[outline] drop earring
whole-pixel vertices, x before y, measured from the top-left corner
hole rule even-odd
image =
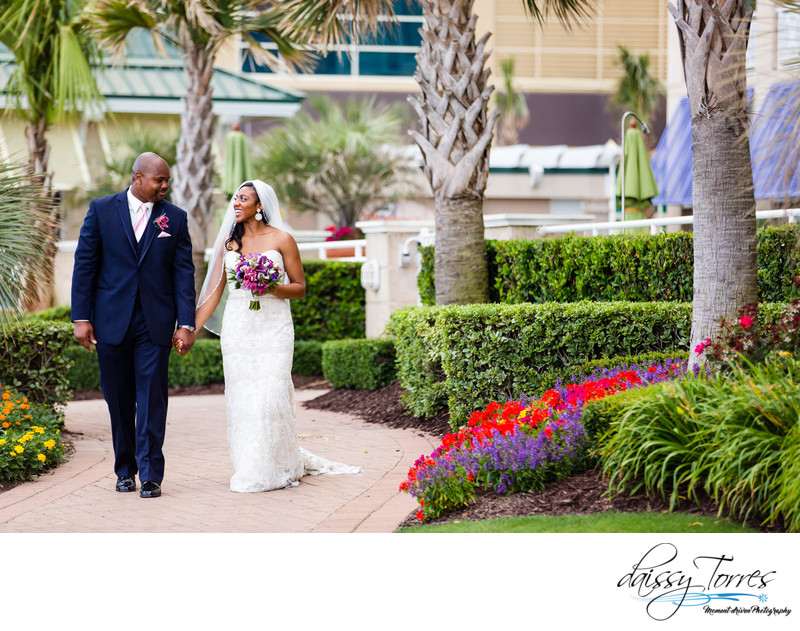
[[[263,215],[260,209],[259,209],[255,215],[256,222],[257,221],[262,221],[263,217]]]

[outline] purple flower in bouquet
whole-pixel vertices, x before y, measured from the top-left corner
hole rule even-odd
[[[235,283],[235,288],[249,290],[254,298],[265,295],[269,290],[280,285],[281,268],[266,256],[258,253],[252,253],[245,256],[241,254],[235,269],[230,272],[230,280]],[[260,310],[259,300],[252,300],[249,306],[250,310]]]

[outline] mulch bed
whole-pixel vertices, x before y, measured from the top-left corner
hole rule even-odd
[[[608,485],[598,470],[591,470],[548,485],[542,491],[499,495],[489,492],[480,495],[475,503],[442,517],[424,522],[430,524],[515,516],[542,515],[588,514],[607,511],[628,512],[663,512],[669,509],[668,502],[659,497],[640,492],[632,495],[608,496]],[[352,414],[367,422],[384,424],[392,427],[426,432],[440,438],[450,432],[449,415],[446,411],[431,419],[417,418],[410,414],[401,401],[402,389],[397,381],[374,391],[335,389],[321,376],[308,377],[293,375],[295,389],[326,389],[330,391],[302,404],[307,408]],[[717,507],[711,498],[702,498],[698,505],[688,503],[675,510],[704,517],[714,517],[717,513]],[[224,384],[170,388],[169,396],[213,394],[223,394]],[[756,519],[748,520],[748,525],[764,532],[786,532],[782,526],[761,527]],[[103,397],[99,391],[74,393],[74,401]],[[402,527],[423,524],[413,513],[402,523]]]

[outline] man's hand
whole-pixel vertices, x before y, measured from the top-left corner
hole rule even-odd
[[[90,322],[81,321],[81,322],[74,322],[74,336],[77,340],[79,344],[91,352],[93,352],[92,345],[97,343],[97,342],[94,336],[93,327]]]
[[[195,333],[183,328],[178,328],[173,336],[173,346],[180,355],[186,355],[191,349],[195,341]]]

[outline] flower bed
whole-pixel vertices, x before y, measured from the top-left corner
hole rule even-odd
[[[13,481],[25,479],[59,463],[64,459],[63,447],[60,432],[60,418],[49,406],[30,403],[27,397],[0,385],[0,481]]]
[[[562,479],[586,468],[586,435],[580,418],[585,402],[613,395],[631,388],[673,379],[686,371],[686,362],[679,360],[643,367],[621,367],[614,371],[604,368],[578,383],[563,385],[559,382],[536,400],[507,401],[504,405],[493,401],[482,411],[473,412],[466,427],[443,438],[442,443],[431,455],[420,457],[409,471],[407,480],[400,485],[400,490],[409,493],[419,501],[418,519],[434,518],[473,502],[481,489],[504,493],[543,489],[545,483]]]

